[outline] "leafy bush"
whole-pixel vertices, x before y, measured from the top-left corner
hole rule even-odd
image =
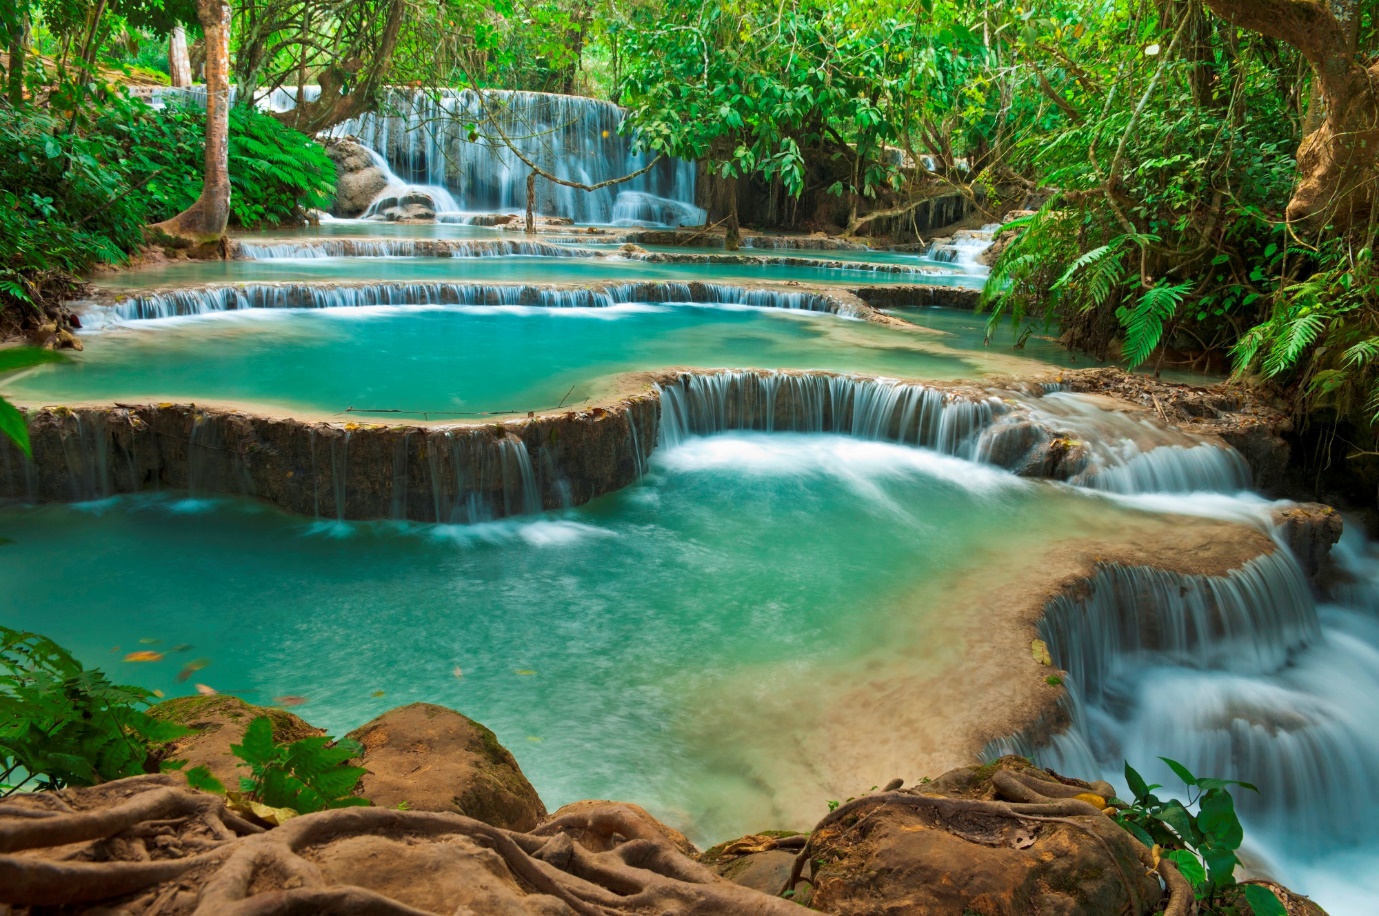
[[[46,789],[88,785],[151,771],[149,744],[167,742],[190,732],[179,725],[155,720],[136,707],[148,704],[153,693],[138,687],[115,685],[99,670],[84,668],[69,652],[45,637],[0,626],[0,768],[0,798],[28,786]]]
[[[327,736],[308,737],[285,745],[274,742],[271,719],[261,715],[247,726],[242,743],[230,747],[253,775],[240,778],[239,792],[230,792],[202,766],[188,772],[188,781],[193,788],[227,794],[233,808],[276,823],[288,816],[335,808],[370,805],[369,801],[353,794],[366,768],[347,764],[363,752],[359,744],[348,739],[334,740]]]
[[[328,207],[334,195],[335,167],[319,144],[250,106],[235,106],[230,113],[229,171],[232,186],[231,221],[242,227],[288,222],[304,209]],[[150,133],[131,146],[131,159],[135,172],[155,176],[147,185],[151,222],[169,218],[189,206],[200,192],[205,111],[191,106],[169,106],[147,128]]]
[[[79,274],[100,263],[118,264],[142,243],[144,225],[174,216],[199,195],[203,166],[204,111],[178,106],[158,111],[114,88],[64,84],[51,93],[49,108],[0,106],[0,307],[36,302],[34,276],[51,270]],[[301,209],[327,206],[334,191],[334,168],[321,146],[256,109],[238,106],[231,111],[229,168],[232,185],[231,218],[238,225],[276,224],[292,219]]]
[[[1236,853],[1243,841],[1243,831],[1228,787],[1235,786],[1257,792],[1256,786],[1238,781],[1196,777],[1178,761],[1160,758],[1188,787],[1188,800],[1160,799],[1152,793],[1162,786],[1149,784],[1126,762],[1124,771],[1129,788],[1136,795],[1133,803],[1116,813],[1118,823],[1148,847],[1160,850],[1162,858],[1172,860],[1192,886],[1205,912],[1227,916],[1250,913],[1254,916],[1286,916],[1286,911],[1273,892],[1263,886],[1237,883],[1233,875],[1239,860]]]

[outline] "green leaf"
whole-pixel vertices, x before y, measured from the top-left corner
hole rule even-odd
[[[1257,884],[1243,884],[1241,888],[1242,894],[1253,912],[1254,916],[1288,916],[1287,910],[1277,896],[1270,888]]]
[[[1169,758],[1161,757],[1159,759],[1164,763],[1188,786],[1197,786],[1197,779],[1185,766]]]
[[[1195,846],[1199,844],[1199,834],[1193,823],[1192,816],[1180,802],[1174,800],[1167,802],[1157,815],[1158,819],[1171,828],[1181,841],[1188,845]]]
[[[1214,845],[1227,850],[1237,850],[1243,841],[1243,830],[1235,811],[1232,797],[1224,788],[1212,788],[1202,798],[1196,824],[1204,836]]]
[[[0,397],[0,433],[7,437],[28,457],[32,457],[31,445],[25,416],[15,407],[2,397]]]
[[[1124,765],[1124,773],[1129,789],[1136,800],[1142,799],[1149,794],[1149,788],[1141,776],[1127,761]]]
[[[0,374],[6,373],[47,363],[61,361],[64,357],[57,352],[35,347],[12,347],[10,348],[0,348]]]
[[[246,729],[242,744],[231,746],[231,751],[249,764],[259,766],[269,763],[275,757],[276,747],[273,738],[271,720],[266,716],[261,716],[254,719]],[[284,807],[273,802],[264,802],[275,807]]]
[[[1185,879],[1195,888],[1199,887],[1205,884],[1207,880],[1207,873],[1202,863],[1195,854],[1188,850],[1173,850],[1163,854],[1162,858],[1167,859],[1175,863]]]
[[[188,786],[195,790],[224,795],[226,791],[225,786],[215,777],[211,773],[207,766],[201,765],[186,772]]]

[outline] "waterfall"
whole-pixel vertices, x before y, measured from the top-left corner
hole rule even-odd
[[[1064,431],[1068,445],[1079,450],[1083,468],[1068,479],[1073,484],[1118,494],[1216,492],[1235,493],[1250,487],[1250,469],[1241,455],[1227,446],[1203,441],[1174,430],[1148,416],[1106,409],[1087,396],[1055,391],[1029,402],[1032,413],[1045,426]]]
[[[541,241],[507,240],[386,239],[321,239],[301,241],[270,241],[234,240],[231,247],[235,258],[249,260],[300,259],[355,257],[393,258],[430,257],[475,258],[515,256],[561,258],[598,258],[600,252]]]
[[[746,371],[727,371],[704,375],[685,375],[658,387],[661,403],[660,444],[669,447],[682,443],[687,437],[731,430],[747,430],[834,433],[913,444],[968,458],[977,454],[980,438],[1001,406],[999,400],[969,398],[918,385],[903,384],[893,380]]]
[[[255,308],[333,308],[390,305],[536,306],[543,307],[600,307],[629,303],[668,303],[738,304],[766,308],[799,309],[856,317],[859,309],[847,300],[826,295],[788,290],[747,288],[715,283],[646,283],[610,284],[596,288],[573,288],[524,284],[483,284],[459,282],[388,282],[331,286],[305,283],[254,283],[169,290],[137,295],[114,302],[112,313],[122,320],[156,319]]]
[[[1000,224],[989,224],[978,230],[958,230],[951,239],[940,239],[930,243],[923,256],[930,260],[951,264],[968,272],[978,274],[985,274],[989,272],[989,268],[979,260],[979,256],[991,245],[996,231],[1000,228]]]
[[[652,162],[651,154],[633,152],[634,140],[621,132],[624,111],[612,103],[574,96],[503,90],[393,90],[386,94],[379,113],[367,113],[336,126],[331,132],[335,136],[352,136],[375,151],[403,182],[447,188],[454,196],[458,211],[525,211],[528,167],[502,140],[503,135],[528,160],[563,179],[590,185],[635,172]],[[537,178],[535,209],[539,214],[568,217],[580,223],[651,222],[667,225],[695,225],[703,223],[706,212],[694,205],[694,164],[686,161],[664,158],[643,176],[589,193]]]

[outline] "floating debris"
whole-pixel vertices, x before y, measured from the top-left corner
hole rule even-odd
[[[386,692],[383,690],[376,690],[371,693],[371,696],[376,698],[385,696]]]
[[[218,691],[207,685],[198,683],[194,687],[201,696],[212,696],[217,695]]]
[[[453,669],[452,673],[455,678],[462,678],[464,675],[462,668],[457,666]]]
[[[181,653],[189,651],[196,647],[192,646],[194,645],[182,643],[184,644],[178,644],[172,647],[172,651]]]
[[[292,707],[304,704],[309,701],[306,697],[294,695],[288,695],[274,698],[274,702],[279,705],[287,707]]]
[[[515,674],[522,676],[534,676],[537,672],[532,669],[515,669]]]
[[[139,644],[149,645],[159,644],[161,640],[156,638],[147,637],[139,639]]]
[[[149,650],[140,650],[128,654],[124,657],[124,661],[129,662],[155,662],[163,660],[164,656],[162,653]]]
[[[210,663],[209,658],[198,658],[186,664],[175,678],[179,683],[187,681],[194,673],[207,667]]]

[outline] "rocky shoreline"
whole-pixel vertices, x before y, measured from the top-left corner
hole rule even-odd
[[[813,911],[849,916],[885,911],[934,916],[978,912],[992,916],[1187,913],[1193,892],[1175,868],[1110,819],[1112,787],[1051,773],[1013,755],[909,782],[897,777],[823,814],[810,832],[764,830],[699,851],[681,833],[631,802],[580,800],[550,813],[494,733],[452,709],[419,703],[390,710],[349,734],[362,745],[360,792],[374,804],[294,816],[278,825],[227,809],[221,796],[187,790],[178,774],[135,777],[89,788],[15,796],[0,808],[0,900],[18,912],[122,913],[137,916],[234,913],[539,914],[750,914],[778,916]],[[149,713],[194,730],[154,755],[204,767],[228,785],[239,775],[229,746],[242,740],[249,721],[267,714],[279,743],[322,733],[292,713],[218,696],[165,700]],[[1292,916],[1317,916],[1323,912],[1308,900],[1272,884]]]

